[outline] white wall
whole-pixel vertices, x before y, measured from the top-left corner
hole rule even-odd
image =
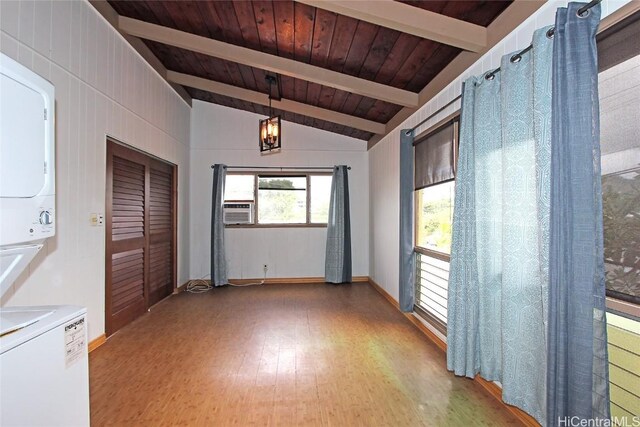
[[[187,210],[188,206],[189,119],[190,108],[144,61],[86,1],[14,1],[0,0],[0,50],[55,84],[56,102],[56,188],[57,234],[49,240],[36,258],[2,299],[2,305],[75,304],[88,307],[89,338],[94,339],[104,332],[104,310],[105,228],[89,226],[89,213],[105,212],[106,134],[178,165],[179,177],[178,223],[178,283],[183,283],[188,276],[189,243]]]
[[[209,274],[210,250],[209,246],[212,173],[210,166],[215,163],[255,166],[331,166],[335,164],[346,164],[352,167],[349,177],[350,181],[353,270],[354,276],[368,275],[369,225],[369,178],[366,142],[317,129],[288,122],[282,122],[283,149],[280,153],[260,156],[257,139],[258,121],[264,117],[256,114],[194,100],[191,119],[191,187],[190,207],[191,247],[190,272],[192,278],[199,278]],[[245,229],[231,228],[226,230],[226,247],[230,278],[262,278],[264,263],[269,265],[268,277],[286,278],[299,277],[324,277],[326,228],[275,228]]]
[[[369,151],[369,186],[373,189],[370,200],[370,277],[397,300],[399,293],[399,175],[399,149],[400,129],[413,127],[461,93],[462,82],[472,75],[478,75],[498,67],[502,55],[521,50],[530,44],[535,29],[548,25],[554,25],[556,8],[567,5],[567,1],[550,1],[544,5],[535,13],[455,80],[451,84],[384,138]],[[460,100],[443,111],[416,130],[416,134],[428,128],[460,108]],[[606,16],[628,2],[628,0],[605,0],[602,4],[602,17]]]

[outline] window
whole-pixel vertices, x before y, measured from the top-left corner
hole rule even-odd
[[[629,424],[640,407],[638,394],[640,355],[637,344],[640,340],[640,143],[638,137],[640,133],[640,67],[640,13],[637,12],[597,36],[598,51],[601,141],[601,152],[605,275],[607,298],[607,321],[611,415],[622,423],[626,419]]]
[[[225,182],[225,202],[240,202],[249,203],[254,211],[252,224],[242,224],[243,227],[276,226],[322,226],[326,225],[328,218],[331,184],[332,178],[331,174],[308,174],[300,173],[292,174],[228,173]]]
[[[326,224],[328,220],[332,179],[332,175],[310,175],[310,222],[316,224]]]
[[[426,132],[425,136],[416,138],[414,155],[415,161],[415,174],[414,181],[415,221],[416,289],[415,310],[442,333],[446,335],[447,303],[450,253],[451,249],[455,178],[455,162],[457,153],[458,127],[458,118],[457,114]]]
[[[454,180],[443,183],[415,191],[416,201],[416,238],[415,245],[418,247],[446,254],[450,254],[451,247],[454,195]]]
[[[299,224],[306,223],[307,213],[307,181],[306,176],[258,176],[258,224]]]
[[[605,274],[608,302],[609,306],[627,315],[640,317],[640,141],[637,137],[640,133],[640,51],[637,41],[640,34],[640,14],[636,13],[598,36],[599,82],[601,128],[601,149]]]
[[[227,174],[225,182],[225,201],[254,201],[254,175]]]

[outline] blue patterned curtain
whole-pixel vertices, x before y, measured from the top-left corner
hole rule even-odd
[[[413,201],[414,185],[414,131],[410,129],[402,129],[400,136],[400,202],[399,211],[400,221],[399,236],[400,240],[399,255],[399,306],[402,312],[413,312],[415,298],[415,260],[413,236],[414,228],[414,205]]]
[[[552,133],[550,273],[548,358],[548,420],[556,424],[559,420],[574,416],[582,419],[609,418],[609,405],[603,241],[603,224],[600,162],[597,54],[595,35],[600,18],[600,6],[593,7],[583,16],[578,15],[578,9],[584,4],[570,3],[567,8],[559,9],[556,16],[555,41],[553,56],[553,110]]]
[[[228,284],[227,271],[227,266],[225,253],[224,234],[223,209],[224,203],[224,188],[226,176],[226,165],[216,164],[213,170],[212,199],[211,230],[211,281],[214,286],[222,286]]]
[[[501,381],[503,388],[503,399],[506,403],[520,407],[544,424],[546,416],[546,363],[545,344],[548,284],[548,258],[550,169],[551,101],[551,64],[553,41],[547,35],[548,27],[535,31],[532,50],[520,57],[505,55],[502,59],[500,72],[467,79],[464,86],[454,214],[449,293],[447,366],[454,374],[474,377],[477,373],[489,380]]]
[[[348,171],[348,166],[334,166],[331,189],[329,213],[327,228],[327,237],[325,267],[325,281],[329,283],[347,283],[352,281],[352,264],[350,218]]]

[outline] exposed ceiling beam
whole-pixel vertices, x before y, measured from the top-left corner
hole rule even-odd
[[[431,80],[419,93],[419,108],[426,104],[469,68],[488,51],[516,28],[544,4],[546,0],[530,0],[526,1],[515,1],[488,26],[488,44],[483,50],[476,53],[463,51]],[[387,122],[387,133],[391,132],[417,111],[417,108],[404,108]],[[368,149],[370,149],[387,135],[377,134],[368,141]]]
[[[480,52],[487,45],[487,31],[485,27],[391,0],[354,1],[320,0],[295,0],[301,3],[347,16],[420,37],[474,52]]]
[[[119,16],[119,29],[130,35],[234,62],[331,87],[399,105],[413,107],[418,106],[418,94],[404,90],[297,61],[269,54],[162,26],[126,17]]]
[[[272,104],[273,108],[291,112],[326,121],[377,134],[382,134],[386,132],[385,124],[376,122],[318,107],[286,99],[272,100]],[[266,94],[198,77],[169,70],[167,73],[168,80],[178,84],[261,105],[269,106],[269,96]]]
[[[127,34],[118,29],[118,21],[119,15],[106,0],[89,0],[89,2],[125,39],[161,77],[166,80],[166,74],[167,70],[161,62],[152,52],[144,42],[138,38]],[[168,82],[174,91],[191,107],[192,99],[183,87],[174,83]]]

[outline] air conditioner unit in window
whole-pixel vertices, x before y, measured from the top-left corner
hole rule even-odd
[[[225,203],[224,208],[223,219],[225,224],[252,224],[253,222],[254,202],[245,202],[243,203]]]

